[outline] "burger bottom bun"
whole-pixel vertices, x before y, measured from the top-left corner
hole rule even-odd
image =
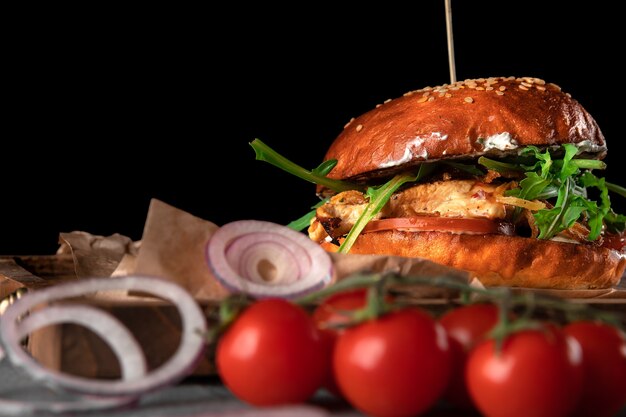
[[[349,252],[359,254],[378,254],[429,259],[435,262],[467,271],[473,274],[486,286],[503,286],[554,289],[598,289],[609,288],[619,283],[626,266],[626,255],[611,249],[588,245],[491,234],[485,235],[460,234],[441,232],[413,232],[392,230],[361,234]],[[336,246],[323,242],[324,249],[331,251],[336,250]]]

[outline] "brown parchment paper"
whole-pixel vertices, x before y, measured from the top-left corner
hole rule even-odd
[[[190,292],[192,296],[199,300],[210,301],[222,300],[229,293],[218,282],[210,272],[205,259],[205,247],[210,237],[218,227],[212,222],[199,218],[156,199],[151,200],[142,238],[141,249],[137,258],[134,273],[161,277],[178,283]]]
[[[138,245],[133,242],[129,237],[118,234],[117,233],[107,237],[95,235],[82,231],[77,231],[69,233],[60,233],[59,240],[60,246],[57,254],[71,253],[74,261],[75,269],[77,278],[96,277],[109,277],[118,266],[125,255],[127,254],[135,256],[138,250]]]

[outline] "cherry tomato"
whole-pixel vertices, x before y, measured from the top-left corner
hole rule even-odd
[[[626,404],[626,336],[616,328],[610,325],[597,322],[586,321],[572,322],[564,328],[565,333],[575,338],[581,344],[583,356],[583,370],[584,378],[582,395],[576,409],[575,416],[611,417],[617,414]]]
[[[254,405],[276,405],[303,402],[313,395],[321,385],[326,373],[325,366],[327,359],[321,345],[319,332],[308,314],[301,307],[282,299],[265,299],[254,303],[246,309],[242,313],[220,338],[216,350],[216,363],[218,372],[225,385],[240,399]]]
[[[343,328],[335,326],[347,323],[351,319],[344,313],[359,309],[365,306],[367,301],[366,299],[367,289],[355,289],[334,294],[323,300],[314,311],[312,317],[314,322],[318,327],[320,331],[323,347],[327,351],[328,362],[327,366],[328,372],[325,380],[323,386],[334,395],[338,397],[343,397],[336,383],[332,366],[332,361],[333,351],[338,337],[343,332]]]
[[[582,353],[580,345],[573,339],[555,327],[537,330],[524,330],[510,335],[504,340],[499,352],[495,340],[488,340],[477,345],[469,355],[466,372],[467,385],[474,402],[483,415],[487,417],[564,417],[573,411],[582,388]]]
[[[433,406],[443,394],[448,382],[451,369],[451,355],[445,330],[428,313],[416,308],[405,308],[382,316],[347,329],[339,338],[335,347],[333,364],[338,385],[348,402],[368,415],[383,417],[398,417],[419,415]]]
[[[453,355],[453,366],[452,377],[444,398],[450,403],[461,409],[473,409],[474,405],[467,390],[465,379],[465,371],[468,353],[478,342],[482,341],[498,322],[498,309],[496,305],[483,303],[457,307],[446,312],[439,320],[450,338],[450,344]]]

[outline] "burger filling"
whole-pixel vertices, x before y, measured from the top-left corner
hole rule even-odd
[[[339,252],[348,252],[359,234],[390,230],[485,234],[494,233],[606,246],[621,251],[625,250],[626,216],[613,212],[608,191],[626,197],[626,189],[594,175],[591,170],[606,168],[606,164],[596,159],[584,159],[580,148],[571,144],[564,144],[561,148],[540,149],[531,145],[495,160],[482,156],[476,160],[437,160],[411,167],[414,171],[397,172],[386,183],[369,186],[362,183],[327,178],[338,161],[328,160],[315,169],[308,171],[281,156],[259,140],[251,143],[259,159],[264,160],[306,180],[318,184],[331,193],[324,201],[315,206],[315,210],[288,225],[297,230],[308,228],[309,237],[317,242],[330,241],[340,245]]]
[[[393,194],[385,206],[370,221],[362,233],[394,229],[410,231],[445,231],[457,233],[513,233],[513,217],[516,207],[538,210],[546,207],[545,203],[538,201],[530,201],[504,195],[505,191],[516,187],[516,182],[507,182],[500,184],[491,184],[478,180],[463,179],[431,182],[410,187]],[[329,201],[317,209],[308,231],[311,239],[321,241],[330,238],[335,241],[349,232],[368,206],[368,198],[363,192],[351,190],[332,196]]]
[[[421,182],[405,181],[384,201],[375,202],[372,197],[382,192],[367,193],[353,190],[338,193],[317,209],[308,229],[310,238],[317,241],[345,242],[356,229],[360,234],[388,230],[415,231],[433,231],[455,233],[482,234],[496,233],[577,243],[604,245],[605,228],[614,234],[623,232],[626,217],[613,212],[610,207],[607,183],[589,172],[594,168],[604,168],[604,164],[598,160],[573,159],[577,152],[576,147],[565,145],[563,159],[554,159],[550,152],[531,147],[524,151],[529,157],[516,162],[491,160],[483,157],[477,160],[482,167],[460,163],[435,163],[433,168],[436,172]],[[599,195],[598,201],[590,199],[587,188],[592,189]],[[378,204],[378,210],[372,209],[372,204]],[[616,239],[606,239],[612,243]],[[378,187],[384,189],[387,185]]]

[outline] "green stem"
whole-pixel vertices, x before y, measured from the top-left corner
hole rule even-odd
[[[620,186],[615,184],[611,183],[605,181],[605,184],[609,191],[613,192],[622,196],[622,197],[626,197],[626,188]]]
[[[572,165],[577,167],[581,169],[598,169],[602,170],[606,169],[606,165],[603,161],[590,159],[573,159],[568,162]]]
[[[292,162],[278,153],[258,139],[254,139],[250,144],[254,150],[256,155],[256,159],[267,162],[289,173],[307,181],[329,188],[336,192],[340,192],[350,190],[359,190],[364,191],[365,187],[357,184],[345,181],[331,179],[304,168]]]
[[[345,279],[341,280],[330,286],[296,299],[296,303],[303,305],[312,304],[333,294],[354,289],[363,288],[367,288],[380,282],[385,277],[381,274],[355,274]]]

